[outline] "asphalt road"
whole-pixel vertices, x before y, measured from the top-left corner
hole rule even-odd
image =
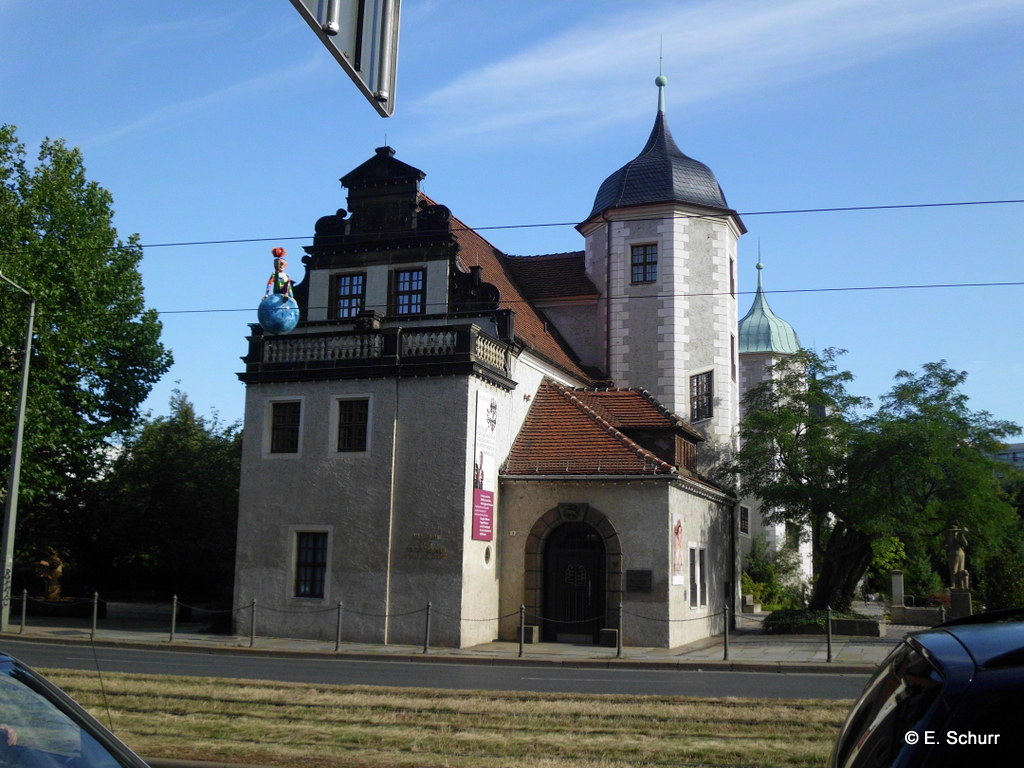
[[[35,667],[67,668],[105,672],[133,672],[275,681],[464,689],[572,693],[672,695],[707,697],[763,697],[793,699],[817,698],[832,699],[856,698],[867,681],[867,675],[792,673],[753,673],[733,671],[692,671],[636,668],[614,669],[587,667],[572,668],[511,662],[507,663],[470,664],[435,662],[413,662],[394,659],[366,661],[338,656],[315,659],[284,655],[278,656],[104,647],[3,639],[0,649]]]

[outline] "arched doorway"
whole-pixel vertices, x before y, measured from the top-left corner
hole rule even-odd
[[[542,633],[546,642],[598,642],[601,630],[605,624],[606,578],[606,549],[601,533],[586,522],[565,522],[551,532],[544,544],[543,606],[541,614],[544,618]]]

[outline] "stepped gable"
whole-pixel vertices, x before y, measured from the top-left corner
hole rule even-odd
[[[524,294],[531,300],[566,298],[597,297],[599,292],[585,271],[584,251],[575,251],[562,253],[528,256],[505,256],[506,263]]]
[[[637,390],[575,390],[546,379],[541,385],[507,460],[503,476],[556,475],[676,475],[676,468],[625,435],[616,425],[657,423],[661,427],[677,427],[667,412],[655,412],[648,397]]]

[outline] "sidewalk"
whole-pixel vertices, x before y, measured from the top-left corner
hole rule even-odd
[[[425,655],[422,646],[342,643],[336,651],[335,642],[256,636],[254,642],[249,637],[208,632],[208,622],[179,622],[171,643],[169,606],[144,606],[110,602],[107,617],[98,621],[93,643],[106,646],[142,646],[154,649],[265,654],[342,655],[352,658],[371,659],[397,658],[429,662],[558,664],[568,666],[655,666],[661,668],[794,672],[869,673],[909,631],[920,628],[890,626],[884,639],[833,635],[830,663],[827,637],[815,635],[766,635],[759,631],[764,615],[739,615],[736,630],[730,632],[727,660],[724,639],[721,635],[672,649],[624,647],[620,659],[615,648],[559,643],[524,644],[521,658],[518,643],[497,641],[462,649],[431,647]],[[92,619],[61,619],[30,616],[22,633],[18,617],[13,616],[10,631],[0,634],[0,641],[21,639],[71,643],[90,643]]]

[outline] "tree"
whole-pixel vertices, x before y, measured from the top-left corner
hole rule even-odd
[[[172,356],[160,343],[161,325],[154,311],[145,307],[139,264],[143,254],[136,235],[123,242],[112,224],[112,197],[108,191],[86,178],[81,152],[59,140],[44,140],[36,164],[30,168],[13,126],[0,125],[0,269],[32,293],[38,301],[23,455],[19,549],[55,545],[66,537],[69,520],[80,512],[84,487],[106,464],[109,438],[132,427],[152,386],[169,368]],[[25,309],[23,296],[0,290],[0,391],[16,392],[17,355],[23,344]],[[12,397],[0,399],[0,429],[5,436],[13,431],[14,405]],[[9,450],[7,441],[0,441],[0,459],[6,467]]]
[[[215,415],[210,418],[199,416],[185,394],[176,391],[170,399],[170,415],[146,419],[127,435],[107,474],[92,484],[87,509],[88,560],[80,567],[93,575],[93,582],[108,591],[152,592],[167,598],[176,593],[185,600],[230,598],[234,564],[241,448],[239,424],[223,425]]]
[[[927,364],[919,374],[899,371],[895,384],[875,413],[869,413],[870,401],[846,392],[853,375],[839,370],[835,362],[841,351],[828,349],[820,355],[805,350],[774,365],[771,379],[751,390],[745,400],[747,415],[741,428],[741,448],[731,470],[739,477],[743,492],[760,498],[768,521],[795,523],[811,533],[816,578],[809,608],[848,609],[858,584],[874,558],[873,543],[884,537],[937,541],[954,522],[971,529],[972,555],[983,560],[991,546],[1013,521],[1013,512],[999,486],[990,456],[1001,438],[1020,430],[1014,425],[968,409],[966,396],[959,389],[967,375],[951,370],[944,362]]]

